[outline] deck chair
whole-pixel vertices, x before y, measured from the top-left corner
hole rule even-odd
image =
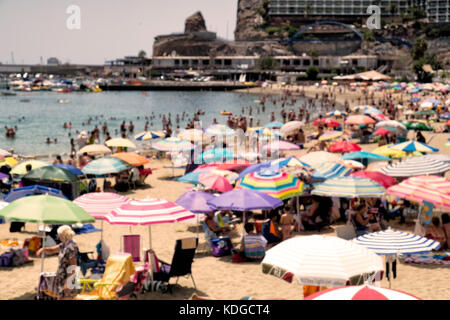
[[[123,252],[128,253],[132,255],[133,262],[138,262],[141,260],[140,257],[140,235],[124,235],[123,238]]]
[[[91,270],[91,274],[103,274],[105,270],[107,257],[104,258],[102,255],[102,242],[100,242],[96,246],[97,256],[96,260],[90,256],[94,252],[78,252],[77,257],[77,263],[84,277],[90,268]]]
[[[172,293],[172,289],[169,282],[172,277],[177,277],[177,283],[180,276],[190,276],[196,289],[195,281],[192,275],[192,270],[191,270],[195,252],[198,246],[198,238],[195,237],[191,238],[180,239],[176,241],[175,251],[171,262],[173,263],[169,264],[159,259],[160,267],[160,271],[153,274],[153,280],[167,282],[168,288],[170,293]]]
[[[108,258],[104,274],[101,280],[85,279],[80,279],[79,282],[82,288],[82,292],[76,296],[74,300],[116,300],[127,296],[122,291],[122,295],[119,295],[120,291],[116,289],[129,283],[131,278],[136,272],[136,270],[133,264],[132,258],[130,254],[114,254]]]

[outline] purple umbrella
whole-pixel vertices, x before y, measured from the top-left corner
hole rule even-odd
[[[261,192],[253,190],[247,189],[242,189],[238,190],[235,190],[224,193],[217,197],[215,197],[207,203],[219,210],[249,211],[256,210],[267,210],[276,208],[283,205],[283,201],[280,200]]]
[[[179,198],[175,202],[182,207],[194,213],[211,213],[217,210],[213,207],[206,202],[217,197],[209,193],[201,192],[189,191],[184,194]]]

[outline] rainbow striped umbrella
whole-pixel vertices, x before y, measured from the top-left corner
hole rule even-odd
[[[432,203],[437,207],[445,209],[450,209],[450,180],[436,176],[416,176],[408,179],[397,185],[388,188],[386,192],[389,194],[415,202],[422,203],[423,201]]]
[[[304,183],[296,177],[287,173],[275,172],[271,170],[262,170],[259,172],[253,172],[245,176],[237,182],[235,189],[244,189],[244,188],[263,192],[275,198],[282,200],[287,199],[302,194],[304,186]]]
[[[383,196],[385,192],[385,188],[384,188],[379,184],[372,180],[363,178],[355,177],[340,177],[326,180],[325,182],[315,185],[315,188],[312,192],[312,194],[321,196],[332,197],[355,198],[375,198]]]
[[[169,152],[179,152],[188,151],[194,148],[194,146],[191,142],[172,137],[171,137],[152,143],[152,148],[158,150],[158,151]]]
[[[163,138],[165,138],[165,136],[164,132],[160,131],[145,131],[141,133],[135,136],[134,135],[135,140],[142,141],[146,141],[154,139]]]
[[[128,197],[113,193],[105,192],[94,192],[85,194],[73,200],[73,204],[74,203],[82,208],[92,216],[96,219],[104,220],[105,215],[109,214],[112,210],[116,209],[129,202],[130,200]]]
[[[319,137],[319,141],[325,141],[334,139],[342,136],[343,134],[343,132],[341,131],[330,131],[326,132]]]

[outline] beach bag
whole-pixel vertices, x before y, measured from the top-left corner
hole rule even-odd
[[[41,245],[41,238],[35,236],[30,239],[29,240],[28,245],[28,249],[30,253],[35,253],[40,249]],[[28,240],[27,238],[26,242]]]
[[[15,267],[24,265],[27,261],[26,257],[22,251],[22,249],[12,249],[11,251],[13,255],[11,263],[11,266]]]
[[[9,252],[3,253],[0,257],[0,267],[10,267],[12,263],[12,260],[14,255],[11,251]]]
[[[232,244],[230,238],[228,237],[224,237],[222,238],[213,239],[211,240],[212,248],[212,255],[215,257],[219,257],[231,255]]]

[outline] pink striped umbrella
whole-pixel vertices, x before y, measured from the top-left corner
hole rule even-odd
[[[113,193],[105,192],[95,192],[91,193],[85,194],[73,200],[73,204],[74,203],[82,208],[92,216],[96,219],[103,220],[105,215],[127,203],[131,200],[128,197]]]
[[[422,300],[410,294],[400,291],[366,285],[360,286],[351,286],[331,288],[323,291],[318,292],[305,298],[305,300]]]
[[[151,242],[151,224],[157,224],[172,223],[193,218],[196,216],[189,211],[173,202],[161,199],[142,199],[140,200],[132,200],[118,208],[105,216],[105,220],[112,224],[133,226],[136,225],[149,225],[149,230],[150,248],[152,247]]]
[[[278,150],[282,151],[289,150],[297,150],[301,148],[299,146],[289,142],[280,140],[278,141],[271,142],[263,147],[264,150],[276,151]]]

